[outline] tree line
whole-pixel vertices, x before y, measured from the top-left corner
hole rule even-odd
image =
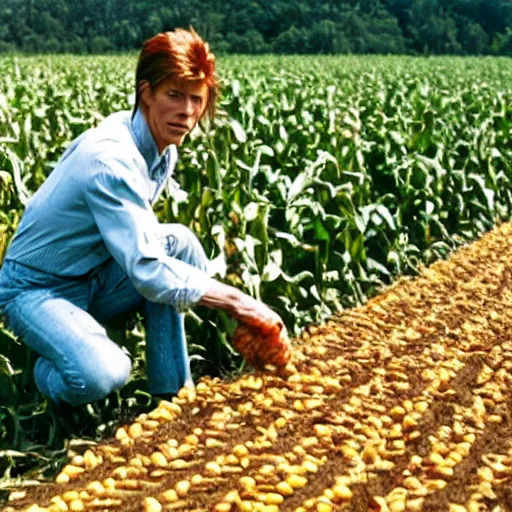
[[[216,53],[342,54],[347,53],[406,54],[512,55],[512,1],[506,0],[221,0],[3,0],[0,6],[0,52],[55,53],[105,53],[139,49],[143,41],[158,32],[192,26],[209,42]]]

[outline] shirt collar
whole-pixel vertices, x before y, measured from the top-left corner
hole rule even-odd
[[[158,153],[158,149],[145,118],[140,108],[137,108],[131,120],[131,125],[134,135],[136,144],[148,167],[148,171],[151,176],[155,169],[155,168],[161,164],[162,160],[169,158],[169,147],[165,148],[161,154]]]

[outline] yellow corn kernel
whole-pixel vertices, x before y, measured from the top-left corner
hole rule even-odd
[[[169,489],[162,493],[163,498],[166,502],[171,503],[178,501],[179,498],[177,492],[173,489]]]
[[[316,473],[318,470],[318,466],[312,462],[308,460],[306,460],[302,462],[301,466],[307,471],[312,473]]]
[[[90,450],[86,450],[86,451],[83,456],[83,461],[85,466],[90,469],[93,469],[98,466],[99,462],[99,461],[95,454]]]
[[[118,440],[120,440],[128,437],[128,434],[125,428],[121,427],[117,429],[115,437]]]
[[[105,489],[103,485],[98,481],[94,481],[88,484],[86,489],[92,494],[98,496],[102,495],[105,493]]]
[[[405,499],[399,499],[389,503],[388,507],[390,512],[406,512],[406,504]]]
[[[276,490],[280,495],[285,496],[289,496],[293,494],[293,489],[290,485],[290,484],[284,481],[277,484],[276,489]]]
[[[78,499],[70,502],[68,506],[70,511],[73,512],[80,512],[84,510],[85,509],[84,504],[80,499]]]
[[[68,512],[69,509],[65,501],[61,498],[57,496],[50,500],[52,504],[49,508],[49,512]]]
[[[195,474],[190,478],[191,485],[198,485],[202,483],[204,478],[203,477],[203,476],[199,474]]]
[[[232,450],[233,454],[237,457],[240,458],[248,455],[249,452],[246,446],[242,444],[237,444]]]
[[[240,478],[239,482],[241,486],[247,489],[251,489],[256,487],[256,481],[251,477],[250,477],[245,476]]]
[[[408,512],[419,512],[423,509],[423,505],[424,499],[425,498],[422,497],[418,498],[407,500],[406,504],[406,508]]]
[[[365,463],[370,464],[374,463],[379,457],[379,456],[376,449],[373,445],[369,445],[364,448],[364,449],[362,453],[362,458]]]
[[[222,473],[221,467],[215,462],[211,461],[207,463],[206,462],[205,468],[207,472],[216,476],[220,476]]]
[[[216,504],[213,509],[214,512],[230,512],[232,508],[232,503],[222,502],[217,504]]]
[[[66,474],[61,472],[56,478],[56,483],[60,484],[64,484],[69,483],[70,479],[69,475]]]
[[[278,428],[282,428],[286,425],[287,421],[285,417],[280,416],[280,417],[276,419],[275,424],[276,427]]]
[[[62,495],[62,499],[66,501],[71,501],[79,499],[79,493],[76,491],[67,491]]]
[[[353,496],[353,494],[349,487],[345,485],[340,484],[336,484],[332,489],[336,498],[339,500],[343,500],[346,501],[350,500]]]
[[[191,486],[190,482],[186,480],[183,480],[178,482],[175,486],[176,494],[177,492],[178,496],[183,497],[187,495],[189,491]]]
[[[453,504],[452,502],[449,506],[449,512],[467,512],[467,511],[466,507],[458,504]]]
[[[148,497],[144,499],[144,512],[161,512],[162,510],[162,506],[156,499],[151,497]]]
[[[302,488],[306,486],[308,480],[304,477],[299,475],[294,474],[290,474],[286,480],[286,483],[291,487],[295,489],[298,488]]]
[[[66,474],[71,479],[78,477],[81,474],[85,471],[85,469],[77,466],[70,465],[67,465],[63,468],[62,472]]]
[[[265,500],[266,505],[278,505],[283,503],[284,499],[280,494],[274,493],[267,493]]]
[[[80,455],[74,455],[71,460],[71,464],[72,464],[76,466],[84,466],[84,456]]]
[[[143,430],[142,426],[138,423],[133,423],[135,424],[130,425],[128,429],[128,433],[130,437],[134,439],[139,437],[143,434]]]
[[[128,476],[128,472],[126,467],[121,466],[116,468],[115,468],[112,473],[114,477],[120,480],[123,480],[127,478]]]
[[[104,485],[105,489],[110,490],[115,489],[116,483],[115,479],[111,478],[113,477],[107,477],[103,482],[103,487]]]
[[[153,464],[154,465],[158,467],[166,467],[167,465],[167,460],[165,456],[160,452],[158,451],[151,454],[150,459]]]

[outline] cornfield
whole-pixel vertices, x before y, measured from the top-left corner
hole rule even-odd
[[[507,434],[509,420],[507,302],[510,289],[507,254],[508,224],[448,261],[436,262],[512,217],[512,60],[503,58],[307,57],[265,57],[255,58],[232,57],[219,60],[223,87],[216,120],[195,131],[180,150],[175,189],[158,203],[155,211],[162,222],[179,222],[193,228],[211,257],[225,252],[228,264],[227,282],[268,303],[279,312],[295,340],[289,376],[268,372],[245,375],[245,365],[230,343],[236,325],[225,314],[196,310],[186,316],[193,373],[199,381],[195,393],[182,391],[175,401],[156,405],[145,390],[144,331],[138,318],[118,337],[134,357],[132,382],[104,401],[75,409],[76,421],[67,427],[33,385],[30,373],[33,357],[0,323],[0,473],[0,490],[14,488],[21,474],[37,479],[54,475],[66,460],[58,486],[42,486],[9,505],[18,509],[37,503],[59,510],[99,509],[140,510],[178,509],[255,510],[462,510],[510,510]],[[101,57],[54,57],[10,57],[0,59],[0,262],[29,197],[44,180],[70,141],[113,111],[130,108],[133,102],[135,56]],[[98,441],[111,434],[118,440],[76,453],[70,462],[66,454],[93,441],[62,444],[71,435]]]

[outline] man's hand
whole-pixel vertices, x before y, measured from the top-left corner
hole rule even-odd
[[[284,323],[279,315],[266,305],[234,288],[212,279],[212,285],[200,300],[200,304],[210,307],[224,310],[241,323],[234,334],[234,346],[241,352],[251,365],[258,367],[268,364],[273,364],[277,366],[285,366],[290,356],[290,346]]]
[[[240,324],[235,331],[233,339],[233,345],[254,368],[261,368],[267,364],[273,365],[278,369],[284,368],[289,361],[291,354],[291,349],[287,334],[285,329],[275,333],[270,334],[265,334],[258,329],[244,324]]]
[[[211,308],[224,310],[234,318],[245,324],[269,333],[278,332],[283,328],[284,324],[280,316],[263,303],[255,299],[233,287],[224,284],[211,278],[210,281],[210,287],[198,303]]]
[[[279,334],[284,327],[284,323],[278,314],[271,309],[265,304],[249,296],[245,295],[239,302],[238,306],[232,316],[244,324],[260,332],[264,335],[271,336],[275,336]]]

